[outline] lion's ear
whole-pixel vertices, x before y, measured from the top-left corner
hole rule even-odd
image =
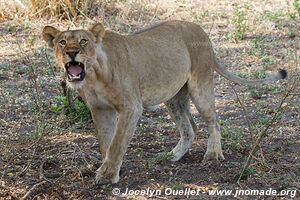
[[[103,38],[105,34],[105,30],[104,26],[100,23],[97,23],[93,25],[89,28],[89,30],[92,34],[93,32],[94,37],[95,35],[96,41],[97,43],[101,41],[102,41]]]
[[[49,47],[53,48],[54,47],[54,43],[53,41],[54,39],[60,31],[57,29],[51,26],[45,26],[42,33],[43,39],[48,43]]]

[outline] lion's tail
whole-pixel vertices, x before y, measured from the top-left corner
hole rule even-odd
[[[241,84],[253,86],[262,84],[276,81],[281,79],[285,79],[287,76],[287,71],[283,69],[281,69],[275,74],[268,77],[264,79],[254,80],[249,80],[245,79],[233,74],[225,69],[225,67],[221,65],[217,58],[214,58],[214,68],[216,72],[217,72],[224,77],[229,80],[236,83]]]

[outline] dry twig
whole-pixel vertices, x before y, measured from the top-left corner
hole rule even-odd
[[[268,132],[271,127],[277,119],[279,115],[282,111],[282,108],[283,104],[286,100],[291,94],[294,90],[298,84],[298,80],[295,78],[290,88],[289,88],[279,104],[279,105],[275,111],[275,113],[271,119],[267,124],[265,127],[265,128],[258,136],[255,142],[252,147],[245,164],[241,172],[237,181],[238,184],[240,181],[246,170],[247,170],[251,163],[252,159],[252,157],[256,155],[257,152],[264,137],[268,136]]]
[[[45,179],[44,181],[42,181],[32,186],[30,190],[21,198],[21,200],[25,200],[29,198],[29,196],[36,192],[37,188],[40,187],[40,186],[45,184],[46,183]]]
[[[238,101],[242,109],[243,109],[245,121],[248,127],[250,134],[252,142],[254,139],[252,126],[249,118],[248,112],[244,104],[241,100],[239,96],[234,87],[235,86],[231,86],[232,89],[237,98]]]
[[[40,110],[40,105],[39,101],[40,97],[40,91],[39,86],[37,82],[37,76],[33,67],[30,63],[30,59],[28,55],[24,52],[19,42],[17,42],[17,44],[19,48],[20,53],[22,54],[24,59],[22,61],[24,65],[29,67],[30,71],[30,79],[33,83],[34,87],[33,96],[36,107],[39,112]]]

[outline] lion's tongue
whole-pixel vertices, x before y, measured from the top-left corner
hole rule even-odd
[[[77,76],[81,74],[83,69],[78,65],[70,65],[68,69],[68,73],[73,76]]]

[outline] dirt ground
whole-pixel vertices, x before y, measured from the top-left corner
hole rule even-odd
[[[299,199],[300,195],[300,115],[299,85],[300,33],[300,2],[296,1],[265,0],[247,1],[241,0],[182,1],[118,1],[114,4],[107,3],[97,10],[100,17],[80,18],[71,21],[53,17],[35,17],[17,14],[21,11],[14,9],[14,1],[1,5],[0,20],[0,192],[0,199]],[[177,19],[192,21],[201,25],[210,36],[217,54],[228,69],[245,78],[261,78],[281,68],[288,70],[289,79],[257,88],[235,85],[216,74],[215,84],[216,108],[221,125],[223,150],[226,161],[201,163],[206,148],[207,134],[206,126],[192,104],[192,110],[198,129],[193,146],[179,162],[170,162],[167,154],[178,142],[179,134],[164,105],[153,111],[145,111],[139,123],[124,160],[121,170],[121,178],[119,184],[99,186],[95,184],[95,170],[102,164],[102,158],[98,150],[99,146],[95,136],[92,121],[84,108],[80,107],[66,114],[62,89],[60,84],[61,74],[56,68],[52,52],[42,40],[40,34],[44,25],[51,24],[62,29],[86,26],[85,24],[101,18],[107,28],[124,34],[138,30],[151,24],[166,20]],[[216,190],[259,190],[266,191],[271,188],[277,192],[284,191],[295,192],[281,195],[214,195],[209,192]],[[243,178],[237,183],[238,178],[255,140],[269,125],[268,134],[263,140],[258,152]],[[197,195],[166,194],[167,191],[185,191],[187,190],[199,191]],[[142,190],[163,192],[155,196],[141,194]],[[125,195],[126,189],[136,191],[135,195]],[[287,97],[279,110],[280,104],[288,92]],[[269,123],[277,112],[277,118]]]

